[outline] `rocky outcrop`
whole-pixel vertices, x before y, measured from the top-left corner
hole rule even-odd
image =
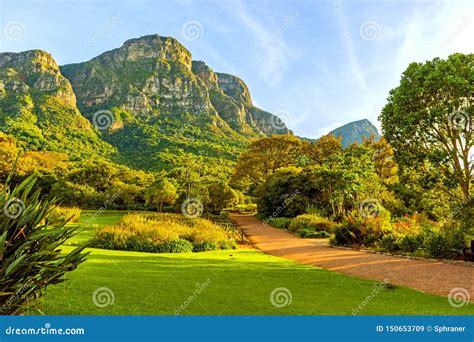
[[[208,66],[203,62],[201,61],[193,61],[192,64],[192,69],[193,73],[200,78],[209,90],[219,90],[218,81],[218,77],[216,73]]]
[[[91,150],[96,150],[108,153],[114,150],[111,146],[101,140],[91,123],[82,116],[76,105],[76,97],[68,80],[61,74],[59,66],[49,53],[39,50],[32,50],[19,53],[0,53],[0,129],[4,132],[14,135],[21,143],[23,147],[33,150],[47,150],[64,152],[73,151],[78,155]]]
[[[252,105],[252,102],[249,90],[245,83],[239,78],[235,76],[228,74],[222,73],[218,73],[218,84],[220,89],[227,95],[231,97],[238,102],[247,105]]]
[[[76,100],[75,95],[69,82],[61,73],[58,65],[49,53],[39,50],[32,50],[19,53],[0,53],[0,89],[0,94],[4,97],[10,95],[27,94],[31,91],[47,92],[51,95],[63,100],[65,104],[72,106],[76,106]]]
[[[251,138],[278,133],[288,133],[287,127],[277,127],[271,123],[278,122],[275,116],[254,106],[249,90],[244,82],[236,76],[215,72],[203,62],[193,60],[190,52],[175,39],[156,35],[151,35],[127,41],[120,47],[104,53],[86,62],[59,66],[49,54],[40,50],[0,54],[0,130],[13,135],[29,149],[43,149],[68,152],[75,156],[96,155],[95,151],[101,151],[105,155],[118,154],[118,158],[131,166],[155,169],[170,162],[173,156],[185,153],[195,154],[213,160],[234,160]],[[98,115],[106,113],[105,119],[97,119]]]
[[[289,131],[285,128],[272,130],[272,126],[263,121],[270,119],[271,113],[255,118],[250,110],[253,106],[249,90],[243,81],[236,76],[215,72],[202,61],[193,61],[190,52],[173,38],[151,35],[127,41],[119,48],[106,52],[87,62],[62,66],[61,70],[70,81],[78,99],[79,107],[86,116],[90,116],[94,111],[117,107],[129,112],[138,117],[160,116],[171,117],[178,117],[184,113],[189,113],[195,116],[199,126],[204,127],[209,123],[218,128],[234,130],[246,137],[251,137],[266,134],[285,133]]]
[[[130,40],[124,43],[122,47],[104,53],[88,62],[68,65],[61,67],[62,72],[70,81],[78,98],[79,106],[86,114],[101,109],[106,109],[112,107],[119,107],[138,116],[145,114],[157,115],[159,114],[171,116],[183,112],[187,112],[211,115],[215,115],[215,111],[210,103],[207,89],[192,71],[192,61],[190,53],[174,39],[154,35]]]
[[[209,89],[209,94],[211,102],[213,106],[221,118],[233,129],[246,136],[259,135],[284,134],[289,132],[285,126],[277,127],[273,122],[282,122],[272,114],[264,111],[254,106],[251,97],[248,87],[240,78],[229,74],[221,73],[216,73],[208,66],[204,62],[198,61],[193,61],[193,71]]]

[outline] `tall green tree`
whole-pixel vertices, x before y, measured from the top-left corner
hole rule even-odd
[[[304,154],[304,145],[302,140],[292,135],[274,135],[270,137],[266,137],[253,141],[245,152],[239,157],[232,179],[232,184],[239,188],[246,190],[253,187],[254,189],[263,183],[266,177],[272,174],[279,168],[300,165]]]
[[[157,208],[158,212],[162,212],[164,204],[173,205],[177,197],[177,190],[173,183],[167,178],[163,178],[163,179],[159,181],[146,190],[145,198],[148,204],[154,204]]]
[[[395,154],[400,164],[405,165],[413,165],[428,160],[442,170],[447,179],[454,178],[462,190],[464,199],[469,198],[471,189],[472,167],[469,160],[472,153],[473,141],[474,89],[474,54],[464,54],[458,53],[452,55],[446,60],[436,58],[425,63],[412,63],[402,75],[400,85],[391,91],[387,103],[379,117],[385,137],[395,149]]]

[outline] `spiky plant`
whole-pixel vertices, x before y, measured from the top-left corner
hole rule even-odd
[[[35,187],[36,178],[32,175],[17,186],[0,185],[0,315],[11,315],[20,314],[32,307],[48,285],[60,283],[65,279],[61,278],[65,273],[74,269],[84,260],[87,253],[83,253],[85,246],[81,246],[68,253],[62,253],[60,247],[75,234],[76,227],[66,225],[67,221],[60,223],[49,223],[47,217],[56,200],[49,200],[42,198],[40,190]]]

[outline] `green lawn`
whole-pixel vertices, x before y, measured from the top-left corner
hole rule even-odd
[[[156,254],[90,249],[91,253],[86,261],[76,270],[67,275],[68,280],[64,283],[47,288],[43,306],[43,313],[53,315],[75,314],[172,315],[178,310],[182,315],[264,314],[276,315],[295,314],[349,314],[366,299],[367,305],[358,313],[363,315],[418,314],[474,314],[474,304],[457,309],[450,306],[447,298],[431,295],[400,287],[386,288],[373,295],[376,282],[351,277],[267,255],[256,250],[249,249],[196,253],[174,254]],[[270,298],[272,291],[280,286],[291,291],[292,301],[290,305],[279,308],[272,305]],[[114,297],[113,304],[103,308],[95,307],[93,300],[93,291],[103,287],[110,289]],[[118,212],[108,212],[95,221],[98,225],[117,222],[123,213]],[[73,242],[85,241],[90,237],[92,228],[88,226]],[[87,217],[83,214],[80,223],[87,222]],[[199,284],[203,285],[198,293]],[[66,246],[65,251],[73,247]]]

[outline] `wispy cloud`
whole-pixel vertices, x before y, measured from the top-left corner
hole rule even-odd
[[[414,61],[421,62],[438,57],[445,58],[449,55],[455,52],[474,53],[474,2],[470,1],[461,2],[463,1],[456,2],[456,7],[453,1],[441,1],[430,7],[415,7],[412,13],[408,17],[407,22],[400,22],[397,26],[393,28],[397,35],[401,37],[403,42],[400,47],[399,52],[394,63],[394,77],[398,79],[401,71],[405,70],[409,63]]]
[[[285,43],[281,36],[280,38],[275,40],[275,32],[267,28],[250,13],[243,2],[237,1],[232,4],[234,5],[232,9],[238,16],[240,20],[256,39],[256,43],[258,44],[258,50],[260,54],[259,59],[259,71],[267,83],[273,86],[279,85],[283,81],[285,73],[288,69],[289,59],[293,56],[292,52]]]
[[[342,47],[346,54],[350,64],[351,68],[353,74],[360,86],[364,90],[368,90],[368,89],[364,74],[360,68],[359,63],[352,38],[352,34],[349,28],[348,18],[345,13],[345,9],[341,1],[337,1],[334,6],[335,14],[342,41]]]

